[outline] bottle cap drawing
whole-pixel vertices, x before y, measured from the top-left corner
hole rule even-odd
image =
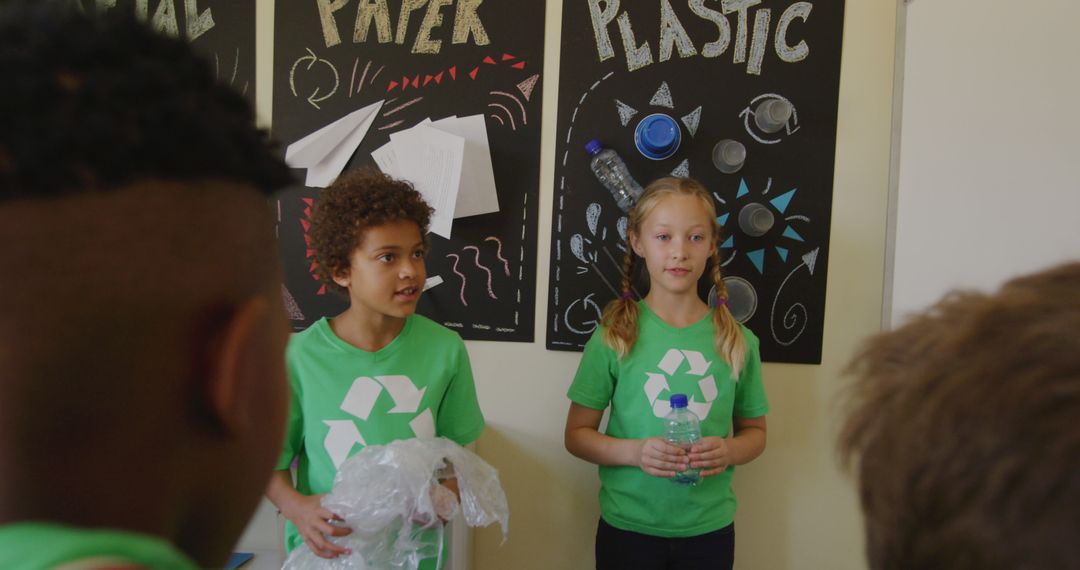
[[[636,147],[643,156],[654,160],[661,160],[669,157],[675,153],[681,142],[681,130],[673,118],[665,114],[655,113],[644,118],[639,122],[635,130],[634,138]]]

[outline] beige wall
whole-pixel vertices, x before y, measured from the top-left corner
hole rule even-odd
[[[839,109],[838,142],[824,340],[823,363],[819,366],[766,364],[763,374],[771,402],[769,445],[764,457],[736,473],[739,506],[736,556],[738,569],[842,569],[863,567],[860,523],[851,482],[837,470],[833,449],[839,372],[860,338],[879,329],[882,294],[896,12],[895,3],[879,0],[847,0]],[[592,539],[598,514],[596,468],[569,455],[562,446],[562,430],[568,403],[565,396],[579,354],[547,351],[543,346],[547,291],[559,50],[560,1],[548,0],[540,190],[540,214],[536,344],[469,342],[481,402],[489,427],[476,446],[479,453],[499,469],[511,506],[510,537],[503,545],[498,531],[486,528],[474,534],[474,570],[574,570],[592,568]],[[259,0],[259,117],[269,118],[271,92],[272,0]]]

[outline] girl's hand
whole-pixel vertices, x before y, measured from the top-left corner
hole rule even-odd
[[[677,473],[687,469],[690,462],[686,450],[671,444],[659,436],[641,440],[641,447],[639,455],[639,466],[643,471],[652,476],[668,478],[674,477]]]
[[[691,467],[700,469],[702,478],[718,474],[726,470],[732,461],[726,438],[715,436],[709,436],[703,438],[691,447],[689,455]]]
[[[282,514],[296,526],[304,541],[315,554],[322,558],[332,559],[344,554],[351,554],[351,550],[337,545],[328,540],[328,536],[335,537],[346,536],[352,532],[348,527],[334,525],[329,521],[342,521],[342,518],[326,509],[321,504],[322,495],[312,495],[302,496],[289,504],[287,509],[282,509]]]

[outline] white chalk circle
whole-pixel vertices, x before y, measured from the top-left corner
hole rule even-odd
[[[756,312],[758,301],[758,297],[755,289],[747,280],[736,276],[723,277],[724,283],[728,293],[728,308],[736,320],[741,323],[747,322]],[[708,301],[709,306],[714,308],[718,306],[715,285],[709,290]]]

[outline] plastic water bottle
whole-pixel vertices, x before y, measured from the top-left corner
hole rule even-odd
[[[665,430],[665,439],[670,443],[689,451],[692,445],[699,441],[701,437],[699,418],[691,411],[687,407],[688,400],[686,394],[673,394],[670,398],[671,412],[664,418]],[[696,485],[701,481],[700,470],[695,468],[688,468],[687,470],[680,472],[672,479],[675,484],[690,486]]]
[[[624,162],[614,150],[602,147],[600,142],[594,139],[589,141],[585,146],[586,151],[592,156],[590,163],[591,169],[603,186],[609,190],[622,211],[628,213],[643,191],[640,185],[634,180]]]

